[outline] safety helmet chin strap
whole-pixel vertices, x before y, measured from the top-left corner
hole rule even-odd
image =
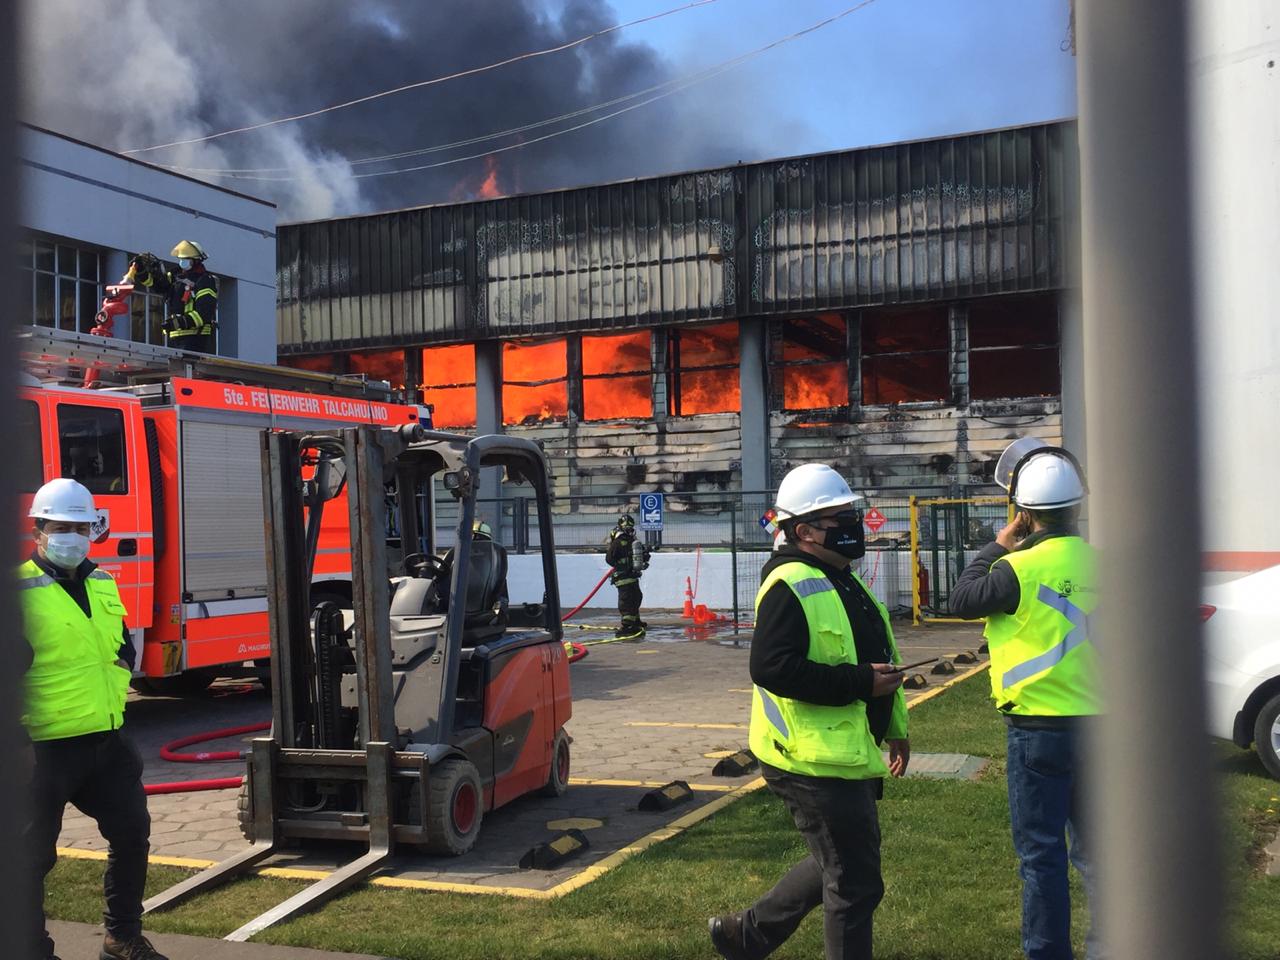
[[[1073,466],[1080,481],[1083,492],[1087,495],[1089,490],[1085,473],[1078,460],[1070,451],[1062,447],[1046,446],[1032,450],[1019,459],[1013,469],[1008,489],[1008,498],[1010,503],[1016,503],[1015,496],[1020,473],[1024,466],[1034,457],[1045,454],[1058,456],[1066,460]]]

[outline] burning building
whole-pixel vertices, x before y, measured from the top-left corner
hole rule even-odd
[[[557,495],[773,488],[785,470],[802,461],[827,460],[864,487],[961,490],[987,486],[994,458],[1011,436],[1027,432],[1070,443],[1080,426],[1078,322],[1066,298],[1076,189],[1076,131],[1073,123],[1053,123],[517,197],[499,198],[281,226],[278,243],[278,327],[281,363],[379,376],[434,405],[436,424],[452,428],[518,433],[542,440],[552,460]],[[492,166],[483,186],[500,183]]]

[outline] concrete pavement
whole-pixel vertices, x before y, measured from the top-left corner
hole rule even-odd
[[[746,747],[750,705],[749,634],[734,635],[728,630],[692,632],[670,617],[643,642],[596,645],[586,659],[571,666],[575,713],[567,728],[574,739],[570,791],[561,799],[525,797],[487,815],[476,848],[462,859],[434,858],[406,851],[387,873],[398,880],[431,884],[456,884],[516,894],[542,896],[613,854],[756,778],[756,772],[737,778],[713,778],[710,773],[717,757]],[[159,760],[159,747],[175,738],[205,730],[242,725],[269,718],[270,700],[261,689],[234,693],[225,687],[207,698],[182,700],[147,698],[130,701],[125,725],[146,758],[145,781],[150,782],[235,776],[243,767],[236,763],[175,764]],[[210,862],[223,859],[246,847],[237,827],[235,790],[151,796],[153,856]],[[941,625],[917,628],[895,624],[902,655],[906,662],[976,650],[981,638],[973,625]],[[555,837],[560,820],[584,818],[599,822],[586,831],[591,846],[558,870],[521,870],[518,865],[521,855],[536,843]],[[329,870],[352,855],[354,850],[318,845],[272,859],[273,866]],[[639,812],[637,802],[648,789],[680,778],[695,787],[692,800],[665,812]],[[69,808],[59,846],[88,851],[106,849],[94,823]],[[186,749],[224,750],[247,745],[253,735]],[[601,631],[574,631],[570,639],[591,641],[609,637]],[[933,687],[951,677],[927,675]],[[954,769],[968,773],[959,759]]]

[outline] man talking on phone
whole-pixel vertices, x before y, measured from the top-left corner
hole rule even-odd
[[[823,905],[825,954],[828,960],[869,960],[872,956],[872,916],[883,895],[877,805],[886,775],[903,776],[910,758],[902,675],[887,613],[849,566],[865,553],[861,497],[828,465],[806,464],[792,469],[779,484],[774,515],[786,536],[762,570],[749,668],[754,687],[749,741],[770,790],[784,801],[810,852],[749,909],[709,920],[712,945],[727,960],[760,960],[783,943],[813,908]],[[889,764],[884,763],[880,742],[888,742]]]
[[[1018,513],[962,572],[949,597],[952,614],[969,619],[985,618],[993,699],[1007,726],[1007,777],[1013,839],[1023,880],[1022,949],[1029,960],[1072,960],[1068,862],[1080,870],[1091,905],[1097,909],[1084,806],[1080,744],[1084,724],[1100,711],[1096,651],[1089,637],[1089,619],[1098,602],[1094,549],[1079,535],[1078,514],[1086,492],[1082,470],[1071,453],[1025,437],[1007,447],[997,464],[995,480],[1007,490]],[[1087,958],[1095,960],[1102,955],[1094,923],[1086,940]]]

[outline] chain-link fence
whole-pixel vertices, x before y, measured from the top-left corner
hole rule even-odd
[[[750,624],[762,570],[772,551],[773,538],[760,521],[775,499],[771,491],[665,493],[661,529],[642,532],[655,558],[643,581],[647,609],[681,609],[687,580],[696,600],[729,615],[736,624]],[[915,554],[912,548],[912,496],[900,489],[865,492],[867,553],[854,567],[874,594],[895,614],[906,615],[916,609],[919,571],[924,570],[925,616],[945,611],[945,595],[958,571],[953,543],[959,530],[973,528],[964,542],[974,544],[967,557],[993,535],[989,524],[1002,507],[978,506],[984,500],[946,500],[944,488],[911,491],[931,499],[918,499],[924,521],[918,525]],[[603,556],[609,533],[622,512],[639,519],[639,495],[558,498],[552,505],[555,546],[561,557],[589,554]],[[489,525],[496,539],[515,557],[541,550],[536,504],[531,498],[512,497],[477,501],[477,519]],[[447,548],[454,541],[458,504],[441,490],[436,502],[437,549]],[[929,593],[929,582],[944,585],[941,597]],[[959,512],[942,507],[957,503]],[[580,597],[564,596],[563,600],[576,602]]]
[[[1012,508],[1007,498],[1002,496],[962,498],[926,498],[912,497],[910,501],[911,527],[915,532],[911,540],[910,566],[917,571],[917,582],[911,605],[914,622],[931,621],[955,621],[949,614],[949,597],[960,573],[984,545],[992,542],[998,532],[1012,517]]]

